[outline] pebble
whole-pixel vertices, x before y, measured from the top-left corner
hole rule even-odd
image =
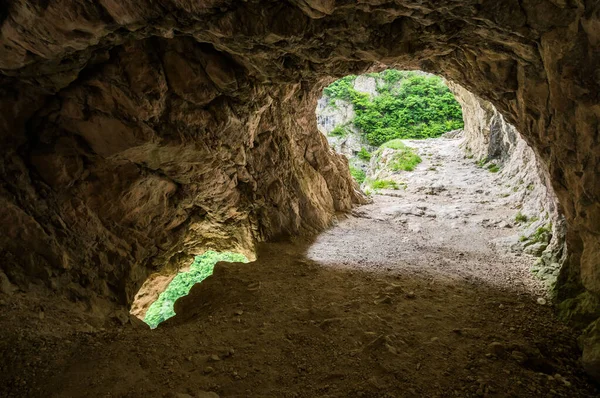
[[[196,393],[196,398],[219,398],[219,395],[216,393],[214,392],[200,391]]]
[[[513,351],[511,354],[511,358],[512,358],[518,362],[520,364],[524,363],[527,359],[527,356],[523,353],[519,351]]]
[[[547,303],[546,299],[545,299],[541,297],[540,296],[537,300],[537,303],[540,305],[546,305]]]
[[[505,350],[505,348],[503,344],[498,342],[492,342],[492,343],[488,345],[488,353],[495,355],[497,357],[499,357],[504,354]]]

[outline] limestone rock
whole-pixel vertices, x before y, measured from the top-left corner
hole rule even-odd
[[[78,0],[36,2],[21,0],[7,3],[0,22],[0,142],[3,148],[0,163],[0,266],[12,283],[25,290],[32,280],[54,287],[54,294],[68,291],[79,297],[98,295],[120,305],[129,305],[148,274],[183,268],[193,254],[211,248],[252,254],[255,242],[291,234],[310,234],[326,228],[337,211],[345,211],[364,200],[350,177],[345,159],[334,154],[316,128],[314,111],[321,88],[333,78],[387,68],[418,69],[440,74],[494,105],[505,121],[513,125],[541,161],[565,217],[565,240],[568,248],[558,280],[560,300],[588,291],[600,295],[600,145],[597,138],[600,115],[596,93],[600,91],[599,10],[597,1],[563,2],[540,0],[482,2],[478,0],[336,2],[331,0],[159,2],[126,0],[93,2]]]

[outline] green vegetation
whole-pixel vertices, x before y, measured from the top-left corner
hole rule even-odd
[[[380,149],[384,148],[388,148],[396,150],[404,149],[408,147],[403,143],[401,139],[394,139],[381,144]]]
[[[152,329],[156,328],[159,323],[176,315],[173,307],[176,300],[188,294],[193,285],[202,281],[213,273],[214,266],[218,261],[237,262],[248,262],[248,260],[244,255],[230,252],[222,252],[208,251],[203,254],[195,257],[194,261],[190,267],[189,271],[177,274],[164,292],[160,294],[158,299],[151,305],[146,313],[144,320]]]
[[[483,168],[488,161],[488,159],[489,158],[485,157],[476,162],[477,167],[482,168]]]
[[[350,172],[352,176],[359,185],[363,183],[365,181],[366,175],[365,171],[359,168],[350,165]]]
[[[329,132],[329,135],[332,136],[343,137],[347,136],[348,132],[343,126],[338,126],[340,125],[336,126],[335,126],[333,130]]]
[[[363,147],[357,154],[358,158],[368,162],[369,161],[370,161],[372,154],[369,152]]]
[[[487,166],[488,171],[489,171],[493,173],[497,173],[499,170],[499,166],[493,163],[492,163]]]
[[[406,149],[400,150],[393,155],[391,160],[389,163],[389,168],[393,171],[413,171],[418,164],[423,160],[416,154],[414,152],[412,148],[407,147]]]
[[[392,189],[396,190],[400,188],[398,185],[395,181],[391,180],[375,180],[370,183],[370,186],[374,189]]]
[[[516,215],[515,218],[515,222],[518,223],[522,223],[527,222],[528,218],[527,216],[523,214],[519,211]]]
[[[395,139],[387,142],[383,143],[375,153],[375,157],[379,157],[385,148],[389,148],[396,151],[392,156],[388,163],[388,168],[393,171],[398,171],[402,170],[407,171],[413,171],[416,166],[423,161],[415,152],[414,149],[406,145],[399,139]]]
[[[535,232],[530,238],[532,242],[537,243],[546,243],[550,241],[552,234],[552,223],[549,223],[542,227],[539,227]]]
[[[378,146],[390,140],[398,138],[422,138],[437,137],[448,131],[463,127],[462,113],[460,106],[441,78],[410,71],[387,70],[378,74],[370,74],[381,82],[377,89],[380,95],[372,98],[367,94],[356,91],[353,86],[356,76],[352,75],[338,80],[324,89],[324,94],[333,99],[341,99],[352,103],[356,115],[354,121],[355,126],[360,128],[369,144]]]

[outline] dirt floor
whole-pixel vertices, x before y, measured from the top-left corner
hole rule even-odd
[[[511,223],[518,205],[505,199],[495,175],[464,159],[454,139],[414,142],[425,160],[414,172],[401,175],[408,189],[384,192],[313,240],[297,240],[260,245],[257,262],[245,264],[218,263],[214,275],[192,289],[190,295],[176,302],[176,316],[152,331],[129,325],[104,329],[88,324],[86,316],[69,317],[71,307],[56,298],[43,301],[17,294],[0,300],[0,397],[290,397],[595,397],[600,393],[579,366],[576,334],[557,319],[539,282],[527,271],[534,258],[509,252],[507,243],[517,233]]]

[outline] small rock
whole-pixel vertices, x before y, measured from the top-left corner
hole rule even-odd
[[[411,299],[415,299],[416,297],[415,293],[411,291],[411,292],[406,293],[405,296],[406,298]]]
[[[505,348],[503,344],[498,342],[492,342],[488,347],[488,353],[492,354],[498,357],[502,356],[505,352]]]
[[[537,300],[537,303],[540,305],[546,305],[547,303],[546,299],[545,299],[541,297],[540,296]]]
[[[523,364],[527,359],[527,356],[523,353],[519,351],[513,351],[511,354],[511,358],[518,362],[519,364]]]
[[[196,395],[197,398],[219,398],[219,396],[216,392],[199,391]]]
[[[237,310],[233,313],[237,316],[241,316],[243,314],[243,310]]]
[[[209,367],[204,368],[204,372],[205,374],[209,374],[213,372],[214,372],[214,368],[213,368],[209,366]]]
[[[221,359],[218,355],[214,354],[210,356],[210,360],[215,361],[213,362],[221,361]]]
[[[386,296],[382,298],[375,301],[376,304],[391,304],[392,302],[392,300],[390,296]]]

